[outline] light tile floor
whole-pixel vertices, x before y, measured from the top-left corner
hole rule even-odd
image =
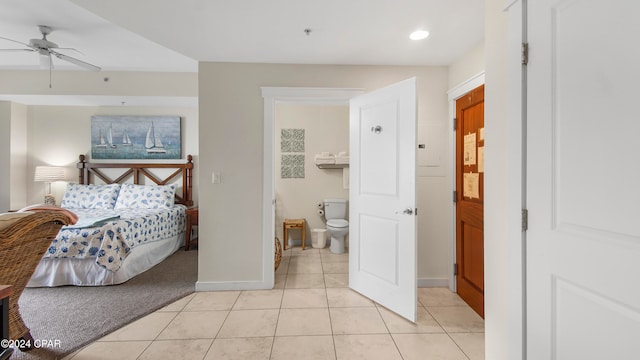
[[[284,252],[282,262],[276,273],[275,290],[200,292],[190,295],[112,333],[64,359],[69,360],[129,359],[266,360],[313,359],[328,360],[359,359],[410,360],[419,359],[484,360],[484,321],[455,294],[445,288],[418,288],[418,320],[416,324],[409,322],[348,288],[348,254],[333,254],[327,249],[301,249],[295,247]]]

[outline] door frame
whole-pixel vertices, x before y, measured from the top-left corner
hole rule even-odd
[[[450,192],[452,196],[456,188],[456,135],[454,127],[454,119],[456,116],[456,100],[478,87],[485,84],[485,73],[482,71],[456,86],[447,92],[449,104],[449,134],[450,154],[449,161],[451,170],[451,183]],[[452,292],[457,292],[457,286],[456,277],[454,273],[454,265],[456,261],[456,206],[452,199],[450,227],[452,236],[450,240],[450,257],[449,288]]]
[[[263,174],[263,273],[262,281],[265,289],[272,289],[275,281],[274,266],[275,202],[275,132],[275,108],[277,103],[285,103],[303,105],[342,105],[349,106],[349,100],[354,97],[365,93],[364,89],[334,88],[281,87],[270,87],[262,86],[261,90],[264,101]]]

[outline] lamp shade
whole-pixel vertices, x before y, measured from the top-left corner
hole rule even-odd
[[[49,166],[36,166],[35,171],[34,181],[39,182],[50,182],[61,181],[66,179],[65,168],[63,167]]]

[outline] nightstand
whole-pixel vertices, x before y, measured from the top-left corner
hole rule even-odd
[[[198,207],[194,207],[186,209],[186,226],[185,247],[185,251],[188,251],[192,241],[197,243],[198,237],[191,239],[192,228],[195,224],[196,227],[198,224]]]
[[[13,289],[11,285],[0,285],[0,339],[9,339],[9,298],[12,294]],[[13,352],[13,349],[9,347],[4,347],[0,346],[0,359],[4,360],[9,358]]]

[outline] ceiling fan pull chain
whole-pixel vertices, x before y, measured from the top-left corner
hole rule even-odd
[[[52,59],[50,54],[49,57],[49,88],[52,88]]]

